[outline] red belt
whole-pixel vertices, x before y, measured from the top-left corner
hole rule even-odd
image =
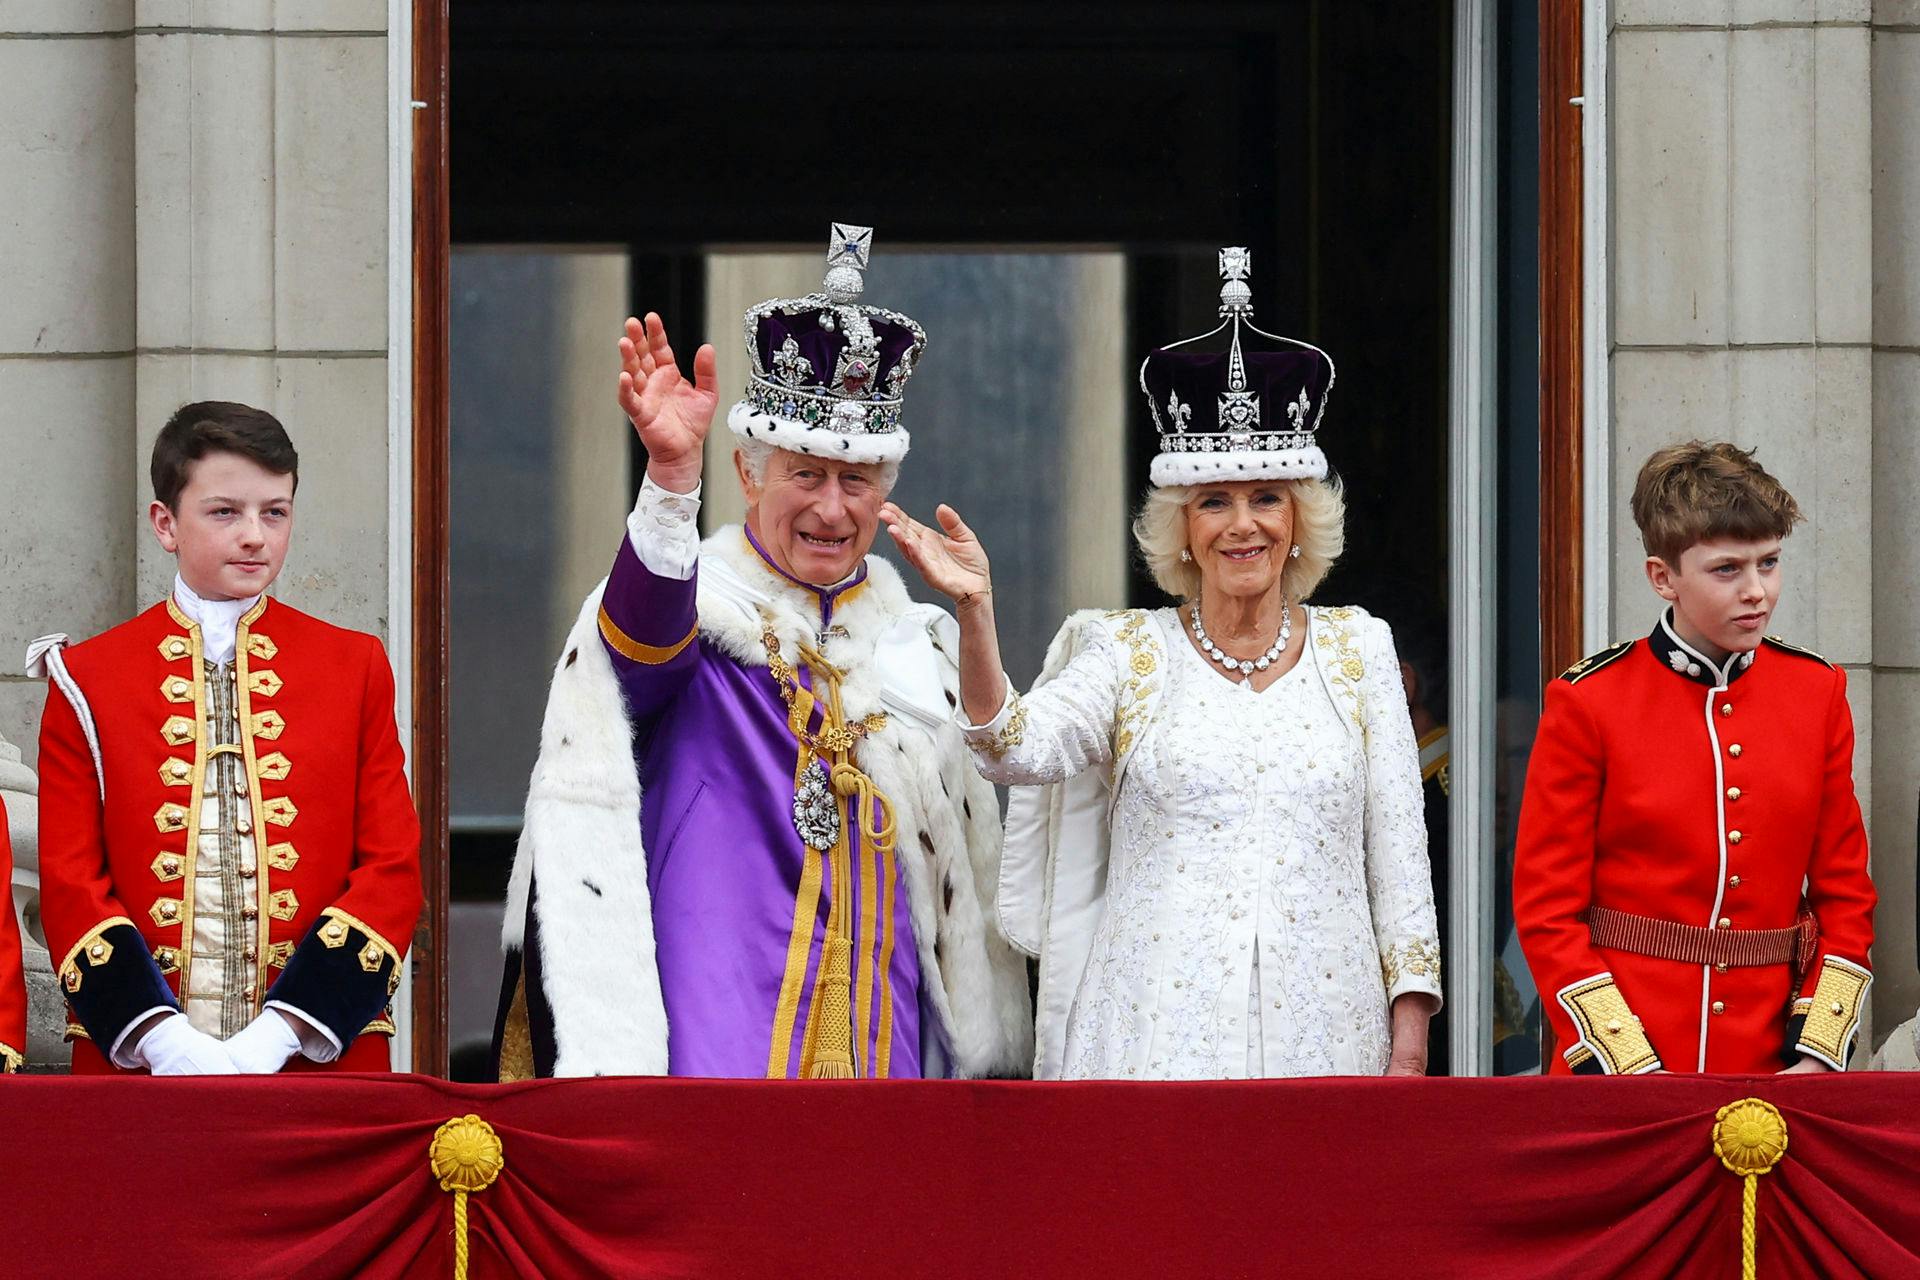
[[[1724,967],[1749,967],[1792,963],[1796,974],[1804,971],[1817,951],[1819,932],[1816,918],[1803,906],[1796,926],[1759,930],[1709,929],[1594,906],[1586,914],[1590,939],[1594,946],[1692,964],[1711,964]]]

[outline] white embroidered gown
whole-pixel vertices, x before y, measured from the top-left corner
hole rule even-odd
[[[1154,611],[1169,670],[1157,713],[1140,735],[1113,806],[1106,901],[1066,1026],[1064,1076],[1071,1078],[1248,1078],[1381,1073],[1389,1061],[1389,999],[1407,990],[1439,994],[1439,959],[1416,750],[1396,662],[1384,624],[1366,620],[1384,640],[1367,653],[1364,734],[1347,721],[1311,656],[1320,622],[1309,610],[1307,649],[1295,666],[1262,692],[1224,677],[1184,639],[1179,613]],[[1105,628],[1091,628],[1090,641],[1056,677],[969,734],[978,766],[993,781],[1016,784],[1057,782],[1085,768],[1112,768],[1112,727],[1127,668]],[[1004,727],[1022,709],[1025,725],[1011,736]]]

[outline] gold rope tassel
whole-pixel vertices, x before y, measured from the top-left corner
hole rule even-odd
[[[1742,1239],[1742,1280],[1757,1280],[1757,1190],[1759,1177],[1771,1171],[1783,1156],[1789,1142],[1784,1118],[1774,1105],[1757,1098],[1746,1098],[1719,1108],[1712,1135],[1713,1152],[1729,1171],[1743,1178]]]
[[[820,1003],[816,1042],[808,1075],[813,1079],[853,1079],[855,1075],[852,1053],[850,986],[851,943],[845,938],[835,935],[826,940],[826,962],[815,997]]]
[[[489,1124],[476,1115],[471,1114],[444,1122],[436,1132],[429,1150],[430,1169],[442,1189],[454,1195],[454,1280],[466,1280],[469,1264],[467,1196],[490,1187],[504,1167],[503,1147],[498,1136]]]

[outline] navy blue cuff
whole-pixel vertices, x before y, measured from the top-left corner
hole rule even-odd
[[[329,909],[294,950],[282,974],[272,985],[265,998],[286,1003],[327,1028],[345,1050],[370,1023],[380,1017],[399,981],[399,958],[392,946],[350,915]]]
[[[104,1054],[116,1043],[132,1021],[157,1007],[178,1009],[178,1005],[137,926],[122,916],[99,923],[75,945],[61,965],[59,976],[73,1015]]]

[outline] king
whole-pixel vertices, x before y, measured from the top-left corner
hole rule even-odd
[[[859,303],[872,230],[834,226],[823,292],[758,304],[744,317],[752,377],[728,416],[746,523],[697,535],[704,444],[717,404],[714,348],[701,346],[685,379],[658,316],[627,320],[618,398],[647,452],[647,469],[608,577],[586,600],[554,675],[507,904],[505,977],[495,1051],[500,1079],[601,1074],[847,1078],[1021,1075],[1031,1058],[1032,1024],[1025,967],[988,923],[1001,837],[996,795],[975,773],[951,714],[957,698],[956,626],[943,610],[911,601],[894,568],[868,553],[910,437],[900,422],[902,394],[927,337],[911,318]]]

